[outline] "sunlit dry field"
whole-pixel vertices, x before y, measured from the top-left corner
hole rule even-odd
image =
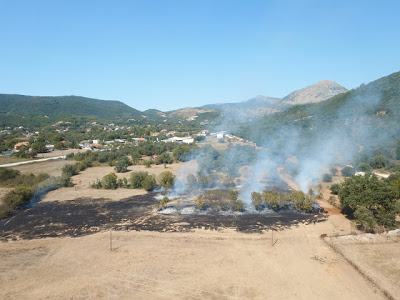
[[[339,254],[329,247],[321,238],[321,234],[336,235],[350,234],[352,224],[338,212],[315,223],[301,220],[284,224],[281,219],[276,219],[276,230],[272,236],[270,219],[266,216],[198,216],[158,215],[155,206],[157,200],[142,190],[125,189],[109,190],[96,190],[89,187],[90,183],[113,171],[113,167],[101,166],[87,169],[72,178],[76,187],[59,189],[48,193],[38,205],[2,222],[0,250],[0,298],[5,299],[164,299],[384,299],[382,292],[362,276]],[[176,175],[183,162],[174,165],[142,166],[130,166],[127,173],[118,174],[118,178],[129,177],[132,171],[146,171],[156,176],[167,169]],[[52,163],[57,170],[65,161],[43,162],[42,170],[49,169]],[[367,247],[356,251],[368,253]],[[396,283],[390,280],[386,283],[392,286]],[[379,252],[379,246],[374,246],[374,251]],[[382,277],[391,276],[383,272]]]

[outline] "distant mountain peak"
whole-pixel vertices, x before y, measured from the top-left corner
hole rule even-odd
[[[347,91],[347,89],[333,81],[325,79],[302,89],[293,92],[283,98],[283,104],[292,105],[311,103],[314,103],[324,101],[332,97]]]

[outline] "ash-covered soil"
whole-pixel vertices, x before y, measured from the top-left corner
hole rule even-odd
[[[219,230],[225,228],[232,228],[242,232],[261,232],[274,226],[281,228],[289,227],[303,221],[310,220],[322,221],[324,217],[320,215],[316,218],[314,214],[305,214],[292,211],[282,211],[278,213],[260,214],[226,215],[215,214],[183,215],[164,215],[156,213],[154,207],[158,202],[154,197],[155,193],[136,196],[114,202],[110,202],[105,199],[97,199],[83,198],[62,202],[40,202],[31,208],[19,211],[13,216],[0,221],[0,240],[31,239],[50,237],[70,236],[75,237],[94,233],[104,230],[126,230],[168,232],[186,232],[197,228],[213,230]]]

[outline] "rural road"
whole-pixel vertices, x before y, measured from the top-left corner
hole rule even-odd
[[[19,162],[4,164],[0,165],[0,167],[12,167],[20,165],[32,163],[39,162],[47,161],[51,160],[62,159],[63,159],[67,156],[63,155],[65,156],[58,156],[33,160]]]

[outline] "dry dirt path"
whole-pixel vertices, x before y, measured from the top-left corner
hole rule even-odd
[[[13,167],[26,164],[36,163],[48,161],[53,160],[61,159],[65,159],[65,156],[54,156],[56,157],[51,157],[38,159],[34,160],[23,161],[12,163],[4,164],[0,165],[0,167]]]

